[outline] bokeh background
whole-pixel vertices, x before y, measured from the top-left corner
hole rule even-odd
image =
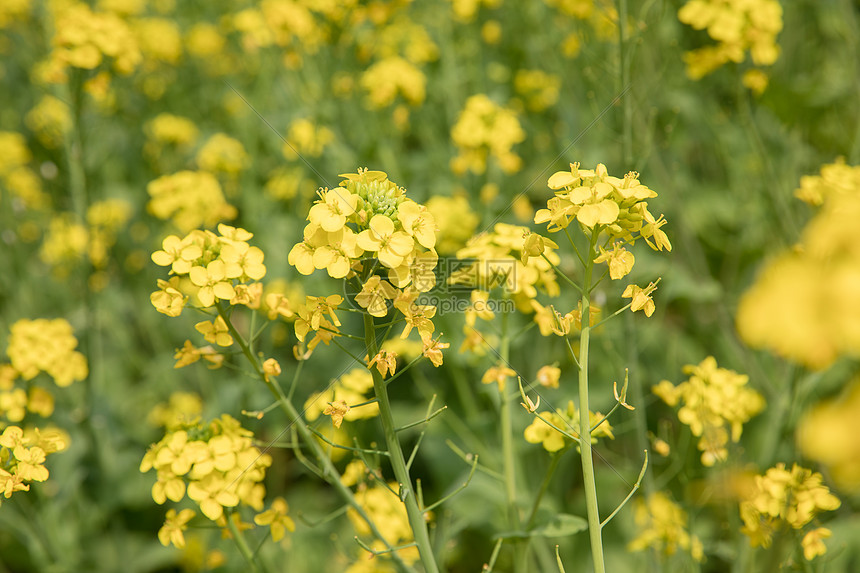
[[[687,513],[685,526],[703,541],[706,561],[698,563],[685,550],[632,552],[627,545],[642,531],[632,504],[603,532],[610,570],[753,570],[856,571],[860,558],[857,482],[832,482],[831,468],[857,451],[856,413],[816,436],[817,443],[850,436],[822,465],[814,447],[799,451],[798,424],[824,399],[844,404],[857,368],[858,344],[845,343],[819,361],[758,332],[752,345],[737,334],[737,307],[768,264],[818,231],[803,231],[820,209],[794,197],[802,179],[841,159],[849,166],[860,164],[860,7],[852,0],[696,1],[681,22],[682,1],[513,0],[344,1],[3,0],[0,11],[0,342],[19,319],[64,318],[72,325],[90,370],[87,378],[62,389],[35,378],[55,395],[50,423],[68,433],[70,448],[49,458],[50,478],[0,505],[0,571],[242,571],[242,559],[214,527],[191,529],[186,550],[161,546],[156,535],[166,510],[150,497],[154,477],[137,469],[148,446],[163,436],[158,413],[176,392],[195,394],[205,420],[230,412],[264,444],[280,436],[285,424],[275,410],[259,420],[241,413],[269,406],[269,394],[236,368],[174,367],[174,351],[196,335],[191,313],[172,320],[155,311],[148,298],[165,272],[149,259],[166,235],[225,222],[248,229],[266,256],[267,282],[291,297],[342,292],[323,272],[304,278],[286,262],[318,189],[361,167],[383,170],[437,216],[440,257],[451,257],[473,236],[500,222],[528,226],[550,196],[545,180],[574,161],[589,169],[603,162],[614,176],[633,170],[658,194],[650,210],[666,215],[671,254],[637,248],[633,283],[661,279],[653,318],[625,313],[594,334],[592,361],[594,408],[606,410],[615,402],[608,388],[628,368],[644,427],[629,416],[614,420],[616,440],[599,442],[598,488],[607,514],[637,480],[643,446],[668,445],[667,455],[654,455],[642,492],[666,491]],[[421,363],[391,389],[399,419],[421,419],[432,395],[449,410],[429,425],[413,469],[431,500],[462,483],[469,468],[445,443],[449,440],[494,466],[498,416],[493,387],[479,384],[493,357],[461,352],[463,315],[441,314],[437,326],[451,346],[440,369]],[[823,518],[833,533],[827,554],[810,565],[784,547],[752,550],[739,528],[737,476],[762,472],[779,461],[819,470],[843,505]],[[650,389],[661,380],[683,381],[682,367],[710,357],[749,378],[768,406],[746,426],[726,465],[704,468],[691,433]],[[340,506],[336,496],[283,449],[273,448],[266,490],[287,499],[298,528],[281,543],[265,543],[262,552],[274,571],[341,571],[360,559],[348,519],[321,520]],[[827,272],[803,272],[796,293],[788,274],[760,296],[771,301],[751,322],[796,325],[796,347],[855,329],[856,309],[837,306],[860,290],[855,274],[834,297]],[[503,490],[479,472],[466,490],[436,511],[437,534],[449,571],[477,571],[490,559],[495,535],[503,531]],[[576,396],[575,373],[562,340],[528,331],[512,343],[511,362],[527,374],[557,362],[565,377],[558,389],[541,390],[547,406],[562,408]],[[297,403],[353,368],[351,357],[322,346],[302,370]],[[578,456],[565,457],[548,494],[548,508],[584,516]],[[538,542],[537,571],[553,570],[557,543],[567,571],[587,570],[588,536],[580,534]],[[260,348],[294,371],[292,326],[284,320],[271,326]],[[524,497],[537,488],[549,459],[540,446],[519,443]],[[596,293],[610,312],[621,305],[617,284]],[[349,428],[367,444],[378,438],[376,427],[367,421]],[[860,197],[860,176],[849,169],[838,185]],[[725,20],[703,26],[709,5],[719,5]],[[565,289],[554,305],[573,309],[577,294]],[[860,232],[857,219],[842,218],[841,231]],[[531,423],[526,411],[517,412],[518,432]],[[495,570],[513,570],[504,552]],[[511,320],[524,329],[532,318],[520,314]],[[22,424],[46,423],[32,412]]]

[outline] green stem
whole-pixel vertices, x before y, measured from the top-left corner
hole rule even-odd
[[[406,508],[408,518],[422,562],[427,573],[438,573],[439,570],[434,557],[423,512],[419,506],[403,453],[396,432],[396,428],[385,382],[377,369],[371,369],[375,393],[379,406],[379,416],[383,427],[383,431],[393,471],[401,489],[401,498]],[[368,356],[375,356],[378,352],[378,348],[372,315],[364,314],[365,342]]]
[[[533,503],[531,511],[526,524],[526,530],[529,530],[534,524],[536,518],[540,503],[559,464],[563,454],[567,449],[562,449],[552,455],[551,463],[546,472],[543,480]]]
[[[252,352],[247,343],[228,318],[220,301],[217,307],[218,313],[224,320],[232,337],[239,346],[242,352],[254,369],[260,380],[264,381],[267,387],[279,404],[287,419],[289,426],[295,428],[301,440],[311,451],[322,468],[323,479],[333,487],[341,497],[367,524],[373,535],[383,542],[388,550],[391,546],[362,506],[357,502],[351,490],[340,482],[340,474],[323,448],[304,422],[300,413],[284,393],[282,389],[275,379],[267,377],[264,373],[260,361]],[[404,572],[412,571],[395,551],[391,555],[399,571]]]
[[[593,230],[590,240],[582,292],[582,312],[579,361],[581,367],[579,371],[579,383],[580,445],[589,534],[595,573],[605,573],[601,528],[592,455],[591,432],[589,414],[589,389],[588,370],[590,331],[590,304],[589,295],[592,277],[594,253],[597,237],[597,233]]]
[[[232,512],[226,515],[226,523],[229,530],[236,545],[243,557],[246,561],[251,572],[256,573],[260,570],[259,569],[255,560],[254,555],[241,532],[232,519]]]
[[[513,436],[512,407],[511,408],[513,394],[503,390],[500,392],[501,402],[500,414],[501,422],[500,426],[503,456],[503,470],[508,513],[509,527],[513,530],[518,530],[520,526],[519,512],[516,501],[516,472]],[[500,358],[503,364],[508,365],[510,350],[509,321],[508,313],[502,313],[501,322]],[[517,565],[517,571],[527,571],[528,561],[528,547],[525,541],[515,541],[514,547],[515,561]]]

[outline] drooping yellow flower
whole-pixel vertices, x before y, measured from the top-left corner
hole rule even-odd
[[[540,368],[537,372],[536,379],[541,386],[551,388],[558,388],[561,372],[559,367],[551,365],[547,365]]]
[[[184,548],[186,544],[183,531],[187,530],[187,523],[197,514],[191,509],[184,509],[179,512],[172,508],[167,511],[164,524],[159,530],[158,537],[162,545],[167,546],[171,544],[180,549]]]
[[[227,347],[233,345],[233,339],[223,318],[219,316],[213,321],[201,321],[195,325],[195,329],[203,335],[206,341],[223,347]]]
[[[484,384],[497,383],[500,392],[504,391],[506,382],[509,377],[516,376],[516,372],[510,368],[505,366],[492,366],[483,375],[481,381]]]
[[[601,254],[593,261],[598,264],[608,262],[611,280],[618,280],[630,273],[635,263],[635,258],[633,254],[628,251],[618,243],[614,243],[612,251],[606,251],[601,248]],[[646,315],[650,315],[646,309]]]
[[[654,312],[656,307],[654,302],[650,295],[656,288],[656,284],[652,282],[644,289],[634,284],[628,285],[622,294],[622,298],[631,298],[631,311],[635,312],[642,309],[644,313],[649,318]]]
[[[336,410],[328,405],[338,403],[339,415],[342,415],[343,420],[350,422],[361,419],[366,419],[378,415],[378,403],[374,402],[368,403],[368,394],[372,392],[373,386],[373,380],[370,371],[365,368],[355,368],[335,381],[326,391],[312,394],[306,401],[304,405],[305,416],[310,421],[314,421],[321,415],[329,415]],[[352,407],[359,404],[365,404],[360,407]],[[330,413],[325,412],[328,407]]]
[[[254,518],[254,522],[258,525],[265,526],[269,525],[273,541],[277,542],[284,538],[287,531],[295,531],[295,522],[287,515],[289,510],[287,502],[282,497],[278,497],[273,500],[270,509],[258,514]]]
[[[356,302],[362,307],[366,309],[371,316],[382,317],[387,316],[389,308],[387,301],[394,299],[397,294],[397,290],[376,274],[369,278],[355,298]]]

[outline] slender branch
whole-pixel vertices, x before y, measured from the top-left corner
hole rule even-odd
[[[563,454],[568,448],[563,449],[553,453],[550,465],[545,474],[540,487],[535,497],[530,514],[526,522],[526,531],[530,530],[533,526],[536,518],[540,503],[559,464]]]
[[[579,260],[583,267],[586,267],[587,265],[585,260],[580,253],[578,248],[569,233],[566,226],[564,229],[565,233],[577,256]]]
[[[361,452],[367,454],[371,454],[387,456],[390,454],[387,451],[375,450],[353,447],[341,445],[333,442],[314,428],[309,427],[309,430],[321,440],[335,448],[356,452]]]
[[[466,454],[450,440],[446,440],[446,445],[459,457],[468,463],[472,461],[470,458],[477,457],[472,454]],[[476,467],[483,473],[499,481],[504,481],[504,476],[500,473],[493,470],[483,465],[480,464]]]
[[[225,517],[226,524],[236,545],[246,562],[251,572],[256,573],[259,571],[255,558],[242,533],[232,519],[233,511],[228,511]]]
[[[452,492],[430,505],[422,508],[425,513],[431,511],[446,501],[452,498],[466,488],[471,481],[477,468],[478,462],[478,456],[474,456],[474,460],[469,475],[464,483]]]
[[[626,504],[640,487],[642,481],[646,473],[648,465],[648,450],[645,450],[645,459],[637,480],[632,489],[623,501],[619,505],[600,525],[601,529],[607,525],[614,517]]]
[[[447,405],[439,408],[429,415],[422,419],[402,426],[395,429],[396,432],[400,432],[405,430],[425,423],[431,420],[440,414],[448,408]]]
[[[557,275],[561,276],[567,283],[575,288],[581,295],[581,290],[578,284],[577,284],[571,279],[556,265],[550,261],[544,253],[541,253],[541,257],[556,271]]]

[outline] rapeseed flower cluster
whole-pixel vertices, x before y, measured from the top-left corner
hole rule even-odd
[[[371,373],[367,369],[355,368],[334,381],[325,391],[312,393],[304,404],[304,416],[310,422],[316,420],[321,414],[331,416],[334,425],[339,428],[344,420],[349,421],[371,418],[377,416],[379,410],[378,403],[374,401],[369,403],[373,388],[373,381]]]
[[[774,534],[787,527],[800,532],[821,513],[837,509],[842,504],[822,482],[822,475],[794,464],[791,470],[786,469],[785,464],[780,463],[766,471],[764,475],[755,476],[754,485],[740,504],[740,514],[744,524],[740,531],[749,537],[751,546],[770,547]],[[805,559],[811,560],[827,551],[823,540],[832,534],[828,528],[820,527],[806,531],[802,544]]]
[[[463,109],[451,131],[451,136],[458,149],[458,155],[451,160],[451,167],[455,174],[462,174],[468,171],[478,174],[485,173],[488,161],[491,157],[505,174],[518,172],[522,166],[522,159],[512,151],[513,146],[525,140],[526,136],[514,111],[496,103],[484,94],[477,94],[468,98]]]
[[[524,436],[527,442],[535,444],[540,443],[546,451],[553,453],[573,444],[573,440],[561,432],[563,431],[579,440],[580,411],[575,408],[573,401],[569,401],[566,409],[558,409],[554,412],[549,411],[543,412],[524,430]],[[592,444],[596,443],[599,437],[614,439],[613,428],[607,419],[599,412],[589,412],[589,424],[593,428],[590,438]],[[533,408],[526,408],[531,411],[536,410],[536,403]],[[603,420],[595,429],[593,426]]]
[[[479,223],[479,217],[472,209],[466,196],[458,194],[450,197],[437,195],[430,198],[425,204],[429,212],[433,215],[436,225],[436,250],[441,255],[452,255],[459,249],[465,246],[467,242],[473,235]]]
[[[579,163],[571,163],[569,171],[558,171],[548,179],[548,187],[556,193],[547,203],[547,208],[538,210],[533,221],[538,224],[547,223],[547,230],[552,233],[565,229],[575,220],[587,231],[603,233],[607,236],[607,244],[611,242],[613,250],[607,254],[601,253],[602,262],[608,262],[611,272],[615,266],[613,279],[619,279],[626,275],[633,266],[632,256],[624,248],[624,244],[632,244],[640,237],[654,250],[671,250],[671,244],[661,228],[666,222],[662,215],[656,219],[648,210],[647,199],[657,197],[657,193],[639,182],[638,173],[630,172],[622,179],[609,175],[605,166],[599,163],[594,170],[579,169]]]
[[[148,413],[147,422],[152,425],[170,430],[177,429],[184,425],[192,423],[200,417],[203,407],[200,396],[194,393],[177,391],[171,394],[167,403],[159,403]]]
[[[84,2],[53,2],[48,4],[54,23],[54,34],[51,40],[53,48],[46,61],[42,63],[40,77],[49,83],[64,83],[68,80],[67,75],[68,67],[93,70],[109,59],[115,72],[125,75],[132,73],[143,58],[136,36],[126,21],[115,13],[103,11],[94,11]]]
[[[73,126],[71,112],[67,104],[59,99],[51,95],[45,95],[39,101],[25,116],[25,122],[44,146],[51,149],[60,147]]]
[[[196,155],[197,166],[204,171],[217,175],[225,175],[229,177],[235,177],[249,166],[249,158],[241,142],[222,133],[216,133],[206,141]]]
[[[375,109],[387,107],[395,102],[399,94],[407,104],[414,106],[420,105],[426,97],[426,76],[416,65],[401,57],[391,56],[380,60],[371,65],[362,75],[360,82],[361,86],[367,93],[368,108]]]
[[[523,242],[531,233],[527,227],[499,223],[494,226],[492,231],[479,234],[470,239],[465,247],[457,251],[456,255],[464,264],[450,275],[448,280],[449,284],[458,284],[485,291],[500,287],[516,302],[518,308],[524,312],[532,312],[531,302],[541,290],[551,297],[559,296],[560,291],[553,265],[558,265],[560,261],[555,243],[547,241],[544,252],[546,259],[542,257],[527,257],[528,249]]]
[[[699,79],[728,62],[742,63],[748,51],[755,66],[770,66],[778,59],[779,49],[776,38],[783,26],[781,4],[776,0],[689,0],[678,12],[678,20],[698,30],[707,30],[708,35],[718,44],[684,53],[688,76],[692,79]],[[745,83],[759,91],[763,90],[760,80],[755,79],[761,75],[759,71],[745,76]]]
[[[179,150],[186,150],[194,145],[199,135],[199,131],[195,124],[188,118],[166,113],[161,113],[145,124],[144,131],[147,138],[144,148],[145,155],[157,160],[165,150],[171,155]]]
[[[703,465],[710,466],[727,459],[728,452],[726,447],[729,441],[737,443],[741,437],[743,425],[764,408],[764,398],[757,392],[747,387],[748,377],[727,369],[718,367],[715,359],[709,356],[698,365],[688,365],[683,368],[683,372],[690,375],[690,379],[675,386],[665,379],[653,387],[652,391],[671,407],[682,403],[677,415],[680,421],[689,427],[693,435],[700,438],[697,445],[702,454],[701,461]]]
[[[804,229],[798,245],[769,262],[754,283],[741,299],[737,314],[737,328],[744,341],[753,347],[763,347],[813,369],[825,369],[839,357],[860,355],[860,244],[857,240],[856,222],[860,216],[860,166],[848,166],[841,161],[822,167],[820,175],[803,177],[795,196],[814,206],[818,206],[818,211]],[[786,313],[785,308],[792,308],[792,313]]]
[[[559,98],[561,83],[560,77],[540,70],[524,70],[518,70],[514,78],[514,87],[516,92],[524,101],[527,109],[534,112],[540,112],[550,108],[556,104]]]
[[[666,556],[672,556],[680,549],[690,554],[697,561],[701,563],[704,559],[703,545],[698,537],[689,533],[688,526],[688,517],[685,511],[665,494],[661,492],[655,492],[649,496],[647,500],[637,499],[634,519],[640,534],[627,545],[628,551],[643,551],[649,548],[655,549]]]
[[[295,160],[301,157],[320,157],[327,146],[334,141],[335,135],[330,129],[324,126],[319,126],[307,118],[300,118],[291,122],[287,131],[287,142],[282,149],[282,153],[287,160]]]
[[[439,343],[433,341],[435,306],[420,304],[419,295],[435,286],[434,269],[438,259],[435,249],[435,222],[431,213],[424,207],[407,198],[404,189],[389,180],[384,172],[361,169],[356,173],[341,175],[344,179],[336,189],[319,189],[319,198],[310,209],[303,240],[291,249],[287,259],[301,274],[309,275],[316,269],[325,269],[332,278],[345,278],[361,288],[354,301],[374,317],[388,316],[392,307],[404,316],[405,324],[401,337],[406,338],[413,329],[417,330],[425,347],[425,353],[435,353]],[[327,343],[341,325],[333,310],[344,300],[338,294],[325,297],[307,297],[307,303],[297,308],[296,333],[301,341],[310,330],[315,331],[315,337],[308,346],[310,350],[321,340]]]
[[[42,482],[47,480],[49,476],[49,471],[44,465],[47,455],[64,450],[68,445],[68,439],[62,432],[54,430],[42,431],[38,429],[26,433],[18,426],[10,425],[5,427],[0,435],[0,492],[2,496],[0,502],[2,506],[2,498],[8,499],[16,491],[29,491],[30,486],[28,482]]]
[[[151,198],[147,206],[150,213],[162,220],[169,220],[183,233],[202,227],[210,227],[222,221],[234,219],[237,213],[235,207],[227,203],[220,184],[213,174],[203,171],[181,171],[175,174],[159,177],[147,185],[147,191]]]
[[[822,402],[806,413],[798,425],[796,436],[799,447],[804,456],[821,463],[828,469],[828,475],[838,487],[850,492],[860,491],[860,442],[857,438],[860,433],[860,378],[855,378],[850,384],[844,396]]]
[[[34,210],[47,208],[50,204],[50,196],[43,191],[41,179],[37,174],[28,164],[32,162],[32,155],[22,134],[9,131],[0,131],[0,149],[4,150],[0,160],[0,189],[8,190],[12,197],[13,202],[19,202],[26,209]]]
[[[241,503],[261,512],[265,493],[264,480],[266,468],[272,464],[271,456],[260,452],[253,444],[252,432],[241,427],[239,421],[224,413],[220,418],[205,424],[198,422],[179,426],[169,431],[163,439],[149,448],[140,465],[140,471],[145,473],[155,468],[158,479],[152,489],[152,498],[159,504],[164,504],[168,499],[177,503],[185,496],[194,501],[206,517],[215,522],[225,515],[225,508],[235,508]]]
[[[31,8],[31,0],[9,0],[0,6],[0,29],[8,28],[16,21],[26,19],[29,15]]]
[[[19,376],[25,380],[31,380],[43,371],[52,377],[57,386],[65,387],[88,376],[88,368],[85,356],[76,349],[78,342],[73,333],[72,326],[64,319],[37,319],[33,320],[23,319],[15,322],[12,326],[8,342],[7,353],[12,367]]]
[[[162,250],[152,253],[152,260],[160,266],[170,267],[170,281],[158,280],[160,290],[152,293],[150,300],[157,310],[169,316],[179,316],[187,301],[187,296],[194,296],[197,304],[205,309],[225,299],[231,303],[248,295],[249,282],[261,280],[265,275],[264,252],[248,243],[253,234],[243,229],[218,224],[218,235],[210,231],[195,230],[181,239],[175,235],[166,236],[162,244]],[[200,332],[206,331],[207,339],[222,346],[227,346],[232,343],[223,320],[220,316],[214,323],[204,322],[197,325]]]
[[[635,256],[625,247],[642,238],[654,251],[671,251],[672,245],[662,228],[667,222],[663,216],[655,217],[648,209],[647,200],[656,197],[657,193],[640,183],[637,172],[628,172],[623,179],[609,175],[605,166],[599,163],[594,170],[579,169],[579,163],[571,163],[569,171],[558,171],[548,179],[548,187],[554,191],[554,196],[546,202],[548,207],[535,212],[534,222],[538,224],[546,223],[550,234],[564,230],[575,220],[590,238],[596,232],[601,239],[597,244],[599,254],[592,261],[598,264],[606,263],[610,280],[619,280],[630,273],[635,263]],[[655,308],[651,295],[657,286],[654,282],[643,288],[633,284],[627,286],[621,297],[631,299],[631,311],[643,310],[647,316],[651,316]],[[555,243],[537,234],[526,236],[523,248],[523,257],[540,257]]]
[[[174,21],[164,18],[148,17],[150,18],[139,18],[132,22],[132,29],[143,57],[143,67],[145,71],[152,71],[158,68],[160,64],[175,65],[179,63],[182,55],[182,37],[180,29]]]
[[[58,213],[51,218],[39,252],[39,259],[52,266],[56,276],[65,277],[76,267],[82,258],[86,257],[96,271],[104,270],[110,260],[110,251],[116,241],[118,234],[132,216],[132,207],[127,201],[120,199],[108,199],[91,204],[86,213],[86,224],[77,221],[72,213]],[[99,290],[104,287],[106,277],[101,273],[90,277],[90,287],[94,290]]]

